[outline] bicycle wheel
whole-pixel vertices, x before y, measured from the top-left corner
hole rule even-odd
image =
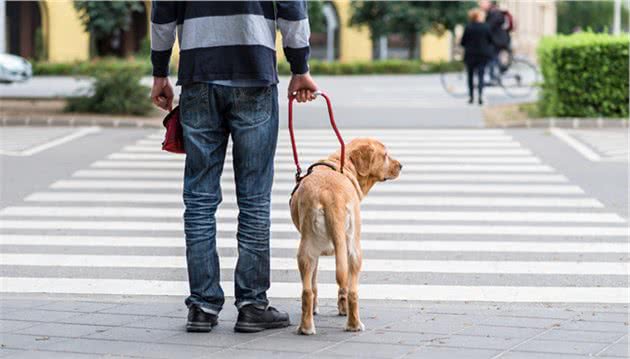
[[[525,59],[513,58],[510,65],[500,76],[500,84],[503,88],[508,96],[517,98],[530,96],[533,92],[538,83],[538,72],[535,66]]]
[[[468,96],[467,75],[465,71],[461,71],[457,72],[441,72],[441,82],[442,86],[446,92],[450,95],[454,97],[461,98]]]

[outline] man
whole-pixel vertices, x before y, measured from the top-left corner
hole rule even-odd
[[[229,135],[232,139],[233,166],[238,208],[238,259],[234,275],[235,304],[239,312],[235,330],[244,333],[289,326],[289,315],[270,306],[266,293],[270,286],[270,201],[278,126],[277,76],[275,46],[276,24],[282,33],[284,52],[293,73],[288,88],[289,94],[297,92],[297,102],[311,101],[318,87],[308,73],[309,42],[310,30],[308,22],[306,1],[267,1],[201,2],[154,1],[152,7],[151,56],[154,80],[151,96],[156,105],[168,111],[173,105],[173,89],[167,77],[169,61],[177,27],[180,52],[177,84],[183,86],[180,101],[180,116],[183,129],[186,156],[183,197],[185,206],[184,221],[186,252],[190,293],[185,302],[189,309],[187,331],[209,332],[216,323],[224,302],[224,294],[220,284],[219,258],[216,248],[216,229],[215,212],[222,199],[220,183]]]
[[[493,55],[488,65],[490,78],[494,83],[498,80],[495,72],[495,68],[499,67],[499,53],[503,50],[509,49],[511,40],[509,33],[504,27],[505,21],[505,16],[502,10],[497,6],[497,1],[481,0],[479,3],[479,7],[486,12],[486,23],[489,25],[490,29],[493,46]]]

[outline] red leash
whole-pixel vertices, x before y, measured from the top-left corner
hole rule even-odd
[[[291,95],[289,99],[288,108],[288,125],[293,154],[294,161],[296,168],[296,181],[300,180],[302,171],[299,162],[295,138],[293,128],[293,102],[297,96]],[[340,172],[343,173],[345,158],[345,144],[335,122],[331,102],[328,96],[324,92],[316,91],[314,96],[321,95],[326,100],[329,116],[331,127],[332,127],[341,146]]]

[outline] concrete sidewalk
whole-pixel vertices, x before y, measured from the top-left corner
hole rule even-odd
[[[380,358],[581,358],[588,356],[607,358],[628,358],[628,322],[626,305],[509,304],[361,301],[362,318],[367,331],[359,333],[347,333],[342,330],[346,318],[337,316],[334,300],[322,300],[320,314],[315,319],[317,335],[309,337],[294,334],[300,311],[299,300],[273,300],[274,305],[290,312],[292,324],[289,328],[253,334],[237,334],[232,329],[237,314],[230,297],[220,317],[220,324],[210,333],[185,333],[184,328],[186,310],[181,297],[136,297],[3,294],[0,313],[1,345],[0,358],[89,358],[114,356],[156,358],[298,358],[305,357],[330,358],[353,357]]]

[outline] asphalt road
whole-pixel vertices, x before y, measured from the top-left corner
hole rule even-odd
[[[597,160],[560,134],[544,130],[450,129],[344,129],[345,137],[374,136],[381,138],[406,167],[399,181],[377,185],[363,204],[363,245],[365,257],[361,294],[364,299],[423,300],[435,301],[628,303],[628,265],[627,239],[628,199],[627,157],[609,156],[625,149],[623,140],[615,150],[601,145],[610,142],[610,133],[564,133],[601,157]],[[160,152],[161,133],[155,130],[101,129],[97,130],[3,127],[2,132],[2,187],[0,209],[2,292],[20,292],[147,295],[182,295],[187,290],[181,218],[182,209],[180,192],[183,157]],[[275,188],[273,196],[272,297],[299,298],[299,279],[295,263],[296,233],[288,217],[287,202],[294,175],[286,133],[280,135]],[[218,247],[223,260],[222,280],[227,294],[231,293],[232,269],[236,253],[234,237],[236,211],[230,166],[226,164],[223,186],[225,200],[219,212]],[[335,142],[328,130],[301,130],[298,136],[304,162],[315,160],[334,150]],[[324,260],[320,277],[320,296],[335,297],[334,263]]]
[[[448,95],[442,87],[439,75],[393,75],[391,76],[316,76],[316,80],[321,89],[327,92],[332,99],[336,117],[340,125],[345,128],[365,128],[468,127],[484,127],[480,107],[476,105],[468,105],[466,99],[454,98]],[[0,97],[17,98],[42,98],[65,97],[83,93],[91,82],[85,78],[41,76],[22,84],[0,85]],[[299,127],[308,128],[317,128],[327,125],[327,114],[322,100],[296,107],[296,122]],[[534,100],[535,94],[527,98],[510,98],[499,88],[486,88],[486,104],[499,104]],[[286,108],[285,89],[288,83],[288,77],[281,77],[279,87],[280,104],[283,115]],[[144,78],[143,83],[150,85],[151,78]]]

